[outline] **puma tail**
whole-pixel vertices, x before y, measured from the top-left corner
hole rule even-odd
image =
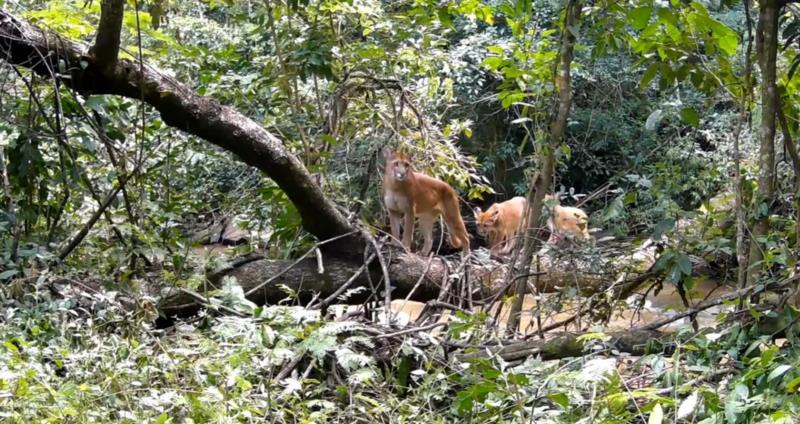
[[[442,196],[443,208],[443,217],[449,233],[451,245],[456,248],[461,248],[464,253],[470,253],[470,240],[460,213],[458,198],[452,190]]]

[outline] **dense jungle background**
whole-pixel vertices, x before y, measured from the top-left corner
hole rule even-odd
[[[800,423],[798,331],[800,229],[799,80],[800,4],[783,0],[127,0],[0,0],[0,419],[4,422],[273,422]],[[456,190],[473,251],[462,257],[437,224],[433,256],[421,256],[392,242],[381,192],[386,150],[405,150],[416,170],[447,182]],[[527,197],[526,223],[510,255],[491,254],[477,231],[473,211],[516,196]],[[555,209],[549,194],[588,213],[591,241],[549,243],[546,221]]]

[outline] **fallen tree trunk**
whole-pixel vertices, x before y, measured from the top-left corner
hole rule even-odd
[[[371,294],[373,285],[378,292],[382,291],[382,273],[375,260],[363,273],[362,264],[352,260],[323,255],[320,274],[318,258],[312,257],[298,261],[258,258],[242,259],[233,265],[208,273],[206,290],[218,289],[224,277],[235,277],[250,301],[259,305],[279,303],[294,293],[301,304],[305,304],[315,296],[324,299],[336,293],[342,284],[352,279],[347,290],[360,289],[360,291],[336,303],[358,304]],[[471,298],[476,302],[499,299],[500,292],[512,287],[506,281],[507,265],[493,260],[485,255],[485,250],[476,251],[465,271],[459,269],[460,261],[447,261],[441,257],[425,258],[389,247],[384,254],[391,277],[393,299],[405,298],[411,292],[410,300],[423,302],[436,299],[448,279],[468,278],[468,287],[472,288]],[[653,275],[645,272],[652,263],[650,256],[640,257],[635,254],[622,258],[618,264],[599,260],[596,255],[568,254],[561,252],[560,257],[542,256],[540,275],[526,277],[531,287],[540,293],[551,293],[570,286],[584,295],[590,295],[612,287],[624,296],[637,287],[629,287],[630,282],[640,285]],[[201,305],[187,293],[177,292],[164,298],[160,306],[161,313],[170,316],[188,316],[198,311]],[[638,281],[639,275],[648,277]],[[619,284],[624,280],[629,285]]]
[[[323,272],[319,273],[318,261],[314,256],[300,261],[260,259],[245,262],[240,265],[211,272],[208,276],[208,291],[220,287],[224,277],[235,277],[245,293],[252,292],[246,297],[258,305],[275,304],[286,299],[293,292],[301,304],[305,304],[315,295],[323,299],[331,295],[345,282],[359,272],[360,266],[352,261],[335,257],[323,258]],[[392,277],[392,298],[404,297],[417,286],[411,299],[418,301],[435,300],[443,283],[450,275],[448,263],[438,257],[430,261],[415,255],[403,254],[387,256],[389,271]],[[339,303],[357,304],[362,302],[372,293],[371,286],[383,290],[379,282],[382,275],[379,267],[373,267],[355,277],[350,289],[361,289]],[[159,308],[166,315],[188,316],[198,311],[201,306],[189,295],[177,292],[165,298]],[[475,298],[484,298],[493,293],[491,284],[481,284],[475,294]]]
[[[459,359],[463,361],[476,358],[487,357],[498,357],[507,362],[523,360],[530,356],[539,355],[544,360],[562,359],[569,357],[576,357],[584,355],[584,342],[580,338],[586,334],[576,333],[563,333],[550,339],[542,340],[531,340],[509,344],[504,346],[490,347],[483,350],[471,353],[458,355]],[[638,356],[648,354],[648,346],[652,346],[652,342],[659,342],[665,334],[654,330],[630,330],[605,334],[610,338],[604,343],[616,350]],[[660,348],[655,351],[662,352],[665,348]]]

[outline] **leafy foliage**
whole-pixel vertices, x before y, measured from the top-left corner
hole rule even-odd
[[[564,422],[796,422],[798,416],[797,315],[783,292],[779,301],[769,298],[736,316],[721,317],[717,328],[697,331],[685,325],[669,338],[669,346],[632,359],[617,352],[602,325],[581,337],[585,356],[547,362],[536,356],[509,364],[498,357],[451,356],[453,345],[472,353],[498,343],[488,313],[452,313],[446,332],[383,339],[361,320],[335,320],[292,304],[299,294],[289,293],[286,305],[258,307],[234,279],[225,279],[219,290],[207,292],[208,312],[164,330],[154,328],[158,300],[172,289],[206,287],[206,270],[226,265],[227,258],[208,255],[197,245],[214,237],[197,230],[224,220],[249,237],[229,255],[257,252],[280,258],[294,257],[312,245],[290,200],[274,183],[227,154],[166,126],[156,113],[138,101],[110,96],[83,96],[23,69],[0,65],[0,173],[3,196],[0,217],[0,418],[11,421],[140,422],[274,421]],[[198,92],[238,109],[276,134],[350,217],[382,227],[379,178],[384,147],[409,150],[417,169],[447,181],[470,203],[525,194],[548,140],[557,87],[553,84],[565,3],[548,0],[439,1],[315,0],[268,2],[149,0],[127,4],[121,36],[124,58],[140,57]],[[554,151],[559,163],[555,188],[571,203],[583,200],[602,236],[649,238],[659,246],[651,271],[658,281],[691,293],[698,281],[696,262],[706,261],[720,280],[728,280],[737,264],[730,180],[732,134],[741,130],[744,187],[747,225],[769,216],[773,229],[759,241],[764,253],[758,288],[797,277],[796,198],[789,159],[776,168],[782,194],[771,206],[759,200],[755,127],[740,119],[757,108],[742,77],[745,22],[743,8],[736,2],[630,0],[584,3],[580,28],[568,28],[578,39],[572,72],[574,100],[564,143]],[[1,6],[73,40],[92,42],[99,19],[101,2],[0,0]],[[782,39],[778,86],[790,136],[798,132],[797,42],[800,29],[794,13],[781,14]],[[553,308],[561,312],[566,299],[582,302],[576,289],[560,292]],[[111,192],[125,184],[94,223],[90,219]],[[88,235],[71,251],[68,247],[84,229]]]

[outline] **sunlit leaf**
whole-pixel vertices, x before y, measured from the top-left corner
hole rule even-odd
[[[648,420],[648,424],[661,424],[663,420],[664,416],[663,410],[660,403],[656,403],[656,404],[650,414]]]
[[[644,29],[647,25],[649,20],[652,13],[652,8],[649,6],[641,6],[630,10],[628,13],[628,18],[630,19],[631,25],[634,29],[639,30]]]

